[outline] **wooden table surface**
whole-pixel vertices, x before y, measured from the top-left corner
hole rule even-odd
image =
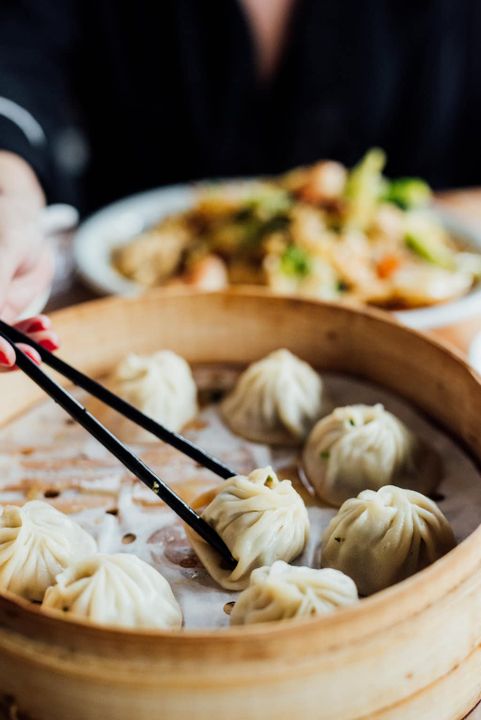
[[[58,239],[58,253],[59,265],[53,291],[47,309],[49,311],[94,298],[96,296],[82,284],[75,274],[71,252],[71,239],[68,235]],[[463,221],[474,229],[481,232],[481,189],[467,190],[445,193],[438,196],[437,202],[443,207],[460,217]],[[466,352],[474,335],[481,331],[481,306],[479,314],[457,325],[437,330],[434,334],[439,338],[454,344],[462,351]],[[467,720],[481,720],[481,704],[468,716]]]

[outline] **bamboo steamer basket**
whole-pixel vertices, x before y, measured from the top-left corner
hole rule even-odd
[[[411,578],[356,605],[322,618],[212,631],[141,632],[116,630],[63,621],[11,597],[0,597],[0,710],[4,717],[40,720],[281,720],[297,717],[309,720],[454,720],[462,718],[481,696],[481,528],[441,560]],[[407,399],[460,440],[477,460],[481,460],[481,382],[458,354],[376,312],[302,300],[270,297],[237,290],[222,294],[170,294],[160,291],[133,300],[117,299],[100,300],[55,313],[55,323],[63,339],[63,357],[93,375],[101,374],[133,347],[141,353],[168,346],[192,362],[250,362],[283,345],[320,369],[335,369],[376,381]],[[42,394],[29,380],[19,373],[0,375],[0,422],[4,424],[29,408]]]

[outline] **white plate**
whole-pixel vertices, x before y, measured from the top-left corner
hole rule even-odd
[[[129,242],[133,236],[167,215],[188,209],[194,202],[195,188],[189,185],[177,185],[141,193],[116,202],[99,211],[82,223],[75,236],[74,251],[78,271],[85,282],[95,291],[102,294],[137,295],[145,290],[141,286],[125,278],[113,268],[110,261],[112,250]],[[450,303],[420,309],[401,311],[394,313],[402,322],[414,328],[426,329],[450,325],[481,311],[481,284],[467,295]],[[477,233],[453,216],[443,212],[439,215],[447,229],[474,249],[481,250],[481,233]]]
[[[152,225],[167,215],[189,209],[194,201],[194,190],[191,186],[179,185],[154,190],[134,195],[116,202],[97,212],[81,224],[74,238],[74,254],[78,271],[85,282],[95,291],[102,294],[116,294],[130,296],[142,293],[145,289],[140,285],[125,278],[111,266],[111,254],[114,249],[130,242],[133,236]]]

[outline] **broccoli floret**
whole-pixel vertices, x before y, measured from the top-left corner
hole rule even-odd
[[[401,178],[389,182],[383,199],[386,201],[396,205],[402,209],[410,209],[423,207],[429,204],[432,197],[432,193],[430,187],[422,180],[418,178]]]
[[[281,270],[285,275],[297,277],[306,277],[311,272],[311,261],[307,253],[301,248],[295,245],[289,245],[283,253],[280,260]]]

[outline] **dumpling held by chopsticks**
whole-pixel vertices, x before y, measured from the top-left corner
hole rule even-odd
[[[194,549],[211,576],[225,589],[240,590],[247,586],[252,570],[259,567],[271,565],[277,560],[290,561],[297,557],[305,547],[309,532],[309,522],[306,508],[301,497],[293,487],[290,480],[279,480],[270,466],[252,471],[248,476],[239,475],[229,479],[215,490],[199,498],[193,506],[218,533],[228,547],[237,563],[234,569],[225,568],[220,557],[209,545],[190,529],[185,528]]]

